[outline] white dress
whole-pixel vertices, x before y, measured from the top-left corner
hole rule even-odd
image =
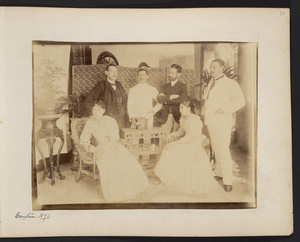
[[[214,179],[214,175],[210,165],[208,156],[204,150],[201,143],[205,137],[202,133],[202,123],[199,116],[192,114],[186,118],[182,117],[180,121],[181,129],[175,133],[178,135],[184,135],[179,140],[172,143],[168,143],[165,147],[157,164],[154,170],[155,173],[165,185],[170,185],[179,190],[188,193],[206,193],[215,190],[218,186],[218,182]]]
[[[113,202],[136,198],[136,196],[147,188],[149,184],[148,179],[139,163],[131,153],[123,146],[118,142],[119,134],[117,122],[112,118],[108,116],[103,116],[102,120],[88,119],[80,138],[81,142],[85,148],[89,146],[91,137],[94,136],[98,144],[95,150],[95,155],[96,163],[99,169],[100,175],[101,185],[104,197],[108,202]]]

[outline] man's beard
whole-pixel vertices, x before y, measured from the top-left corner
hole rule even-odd
[[[174,81],[178,78],[174,78],[170,76],[168,76],[169,81]]]

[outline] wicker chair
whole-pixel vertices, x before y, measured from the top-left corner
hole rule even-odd
[[[95,162],[94,155],[93,153],[89,152],[88,153],[80,143],[80,137],[82,133],[84,126],[89,118],[72,118],[71,121],[71,137],[74,143],[74,149],[78,156],[78,175],[75,182],[79,182],[80,179],[82,174],[84,174],[93,177],[94,180],[99,179],[100,179],[99,172]],[[91,166],[92,170],[92,171],[87,170],[88,166]],[[92,140],[92,144],[96,145],[95,140]]]

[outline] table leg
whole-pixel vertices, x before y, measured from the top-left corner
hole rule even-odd
[[[35,137],[36,142],[36,146],[42,158],[44,167],[44,172],[43,176],[39,181],[39,183],[45,182],[44,181],[47,176],[47,172],[48,174],[47,169],[46,160],[44,155],[39,145],[39,140],[40,132],[38,131],[36,135],[36,139]]]
[[[61,180],[65,179],[65,176],[61,174],[60,169],[59,159],[60,157],[61,151],[63,147],[64,143],[64,140],[63,131],[61,130],[58,131],[58,136],[60,137],[61,141],[60,146],[57,153],[57,172],[59,176],[59,177]]]
[[[53,145],[56,141],[56,139],[54,135],[53,136],[53,131],[51,131],[50,130],[49,135],[46,139],[46,141],[48,145],[49,154],[50,168],[50,173],[51,185],[54,185],[55,183],[54,171],[53,158]]]

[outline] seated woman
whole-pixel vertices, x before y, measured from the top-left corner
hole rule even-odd
[[[118,142],[119,136],[118,126],[116,120],[108,116],[104,116],[105,108],[104,102],[100,101],[95,104],[92,110],[93,116],[87,122],[80,138],[81,143],[87,151],[94,152],[96,163],[99,169],[102,191],[105,199],[110,202],[113,202],[136,198],[137,195],[146,189],[149,183],[147,178],[142,168],[136,159],[131,155],[129,151]],[[91,145],[90,140],[93,135],[98,144],[96,147]]]
[[[179,190],[188,193],[198,193],[200,194],[207,193],[214,190],[218,187],[218,183],[214,178],[213,172],[210,165],[208,156],[203,147],[202,142],[205,137],[202,133],[202,129],[203,125],[200,119],[200,117],[194,114],[195,106],[192,99],[188,99],[181,104],[180,107],[181,117],[179,130],[170,134],[167,138],[167,143],[163,150],[159,161],[154,169],[156,175],[165,185],[170,185]]]

